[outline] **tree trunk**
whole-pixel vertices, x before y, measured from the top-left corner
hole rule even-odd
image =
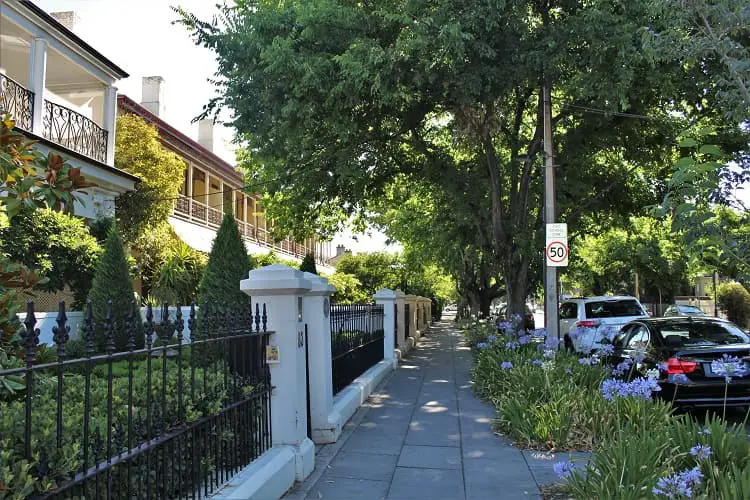
[[[504,267],[505,269],[506,294],[508,306],[508,316],[517,314],[523,317],[525,313],[525,306],[526,291],[528,284],[528,258],[523,256],[509,255],[508,261]]]

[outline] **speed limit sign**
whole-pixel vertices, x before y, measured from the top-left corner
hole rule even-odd
[[[563,267],[568,265],[569,252],[567,234],[567,224],[564,223],[546,224],[546,241],[545,254],[547,266],[558,267]]]

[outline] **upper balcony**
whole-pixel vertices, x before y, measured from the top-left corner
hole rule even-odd
[[[112,166],[114,162],[114,131],[116,112],[116,80],[128,75],[99,54],[64,26],[27,0],[5,0],[0,21],[0,107],[14,117],[17,127],[32,135],[49,141],[91,160]]]

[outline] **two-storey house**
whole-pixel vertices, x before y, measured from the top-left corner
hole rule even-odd
[[[68,159],[72,165],[78,168],[95,187],[87,188],[81,204],[76,205],[75,214],[89,219],[114,216],[114,199],[121,193],[133,190],[138,178],[114,167],[115,124],[117,99],[116,81],[128,77],[127,73],[72,32],[73,13],[48,14],[29,0],[1,0],[0,5],[0,109],[13,116],[17,129],[31,140],[37,141],[37,148],[44,154],[53,151]]]
[[[299,243],[288,239],[278,242],[270,237],[271,222],[266,218],[258,195],[248,193],[243,175],[213,152],[214,133],[212,120],[201,120],[198,125],[198,141],[194,140],[164,121],[164,81],[160,76],[143,77],[141,104],[125,95],[118,96],[118,112],[135,114],[157,129],[163,146],[181,157],[186,162],[185,180],[169,220],[180,238],[198,251],[209,252],[217,230],[225,213],[233,213],[238,223],[239,229],[250,253],[265,253],[272,249],[285,259],[300,260],[308,253],[313,253],[320,264],[324,266],[330,256],[330,243],[309,239]]]

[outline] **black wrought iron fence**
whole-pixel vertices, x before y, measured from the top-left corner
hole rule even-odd
[[[0,370],[0,383],[14,381],[16,392],[0,392],[0,468],[6,467],[4,493],[13,498],[205,498],[271,446],[270,373],[264,359],[268,341],[265,306],[231,311],[212,310],[208,305],[192,307],[186,319],[178,307],[172,316],[165,304],[158,324],[149,306],[144,324],[146,348],[134,350],[138,321],[134,312],[127,315],[128,345],[125,351],[115,353],[113,313],[111,303],[101,325],[96,324],[90,303],[86,308],[82,336],[84,355],[69,358],[66,351],[72,345],[64,302],[60,306],[54,333],[55,359],[41,360],[50,354],[40,350],[33,303],[29,303],[20,345],[23,366]],[[101,327],[104,333],[104,353],[96,353],[95,331]],[[186,320],[191,343],[187,344],[182,332]]]
[[[341,304],[332,304],[330,314],[332,342],[332,354],[333,390],[335,394],[348,385],[356,378],[378,362],[383,359],[384,348],[383,344],[384,330],[383,326],[384,318],[384,305],[360,304],[345,305]]]

